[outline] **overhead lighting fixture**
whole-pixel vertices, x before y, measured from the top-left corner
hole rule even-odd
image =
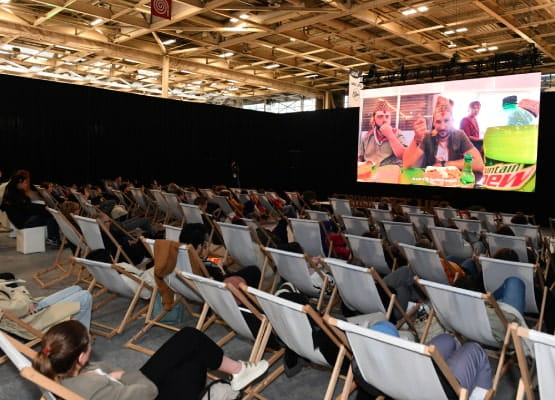
[[[486,49],[489,51],[494,51],[498,50],[498,46],[491,46]]]
[[[232,23],[236,23],[240,20],[234,17],[233,17],[229,19],[229,22]]]
[[[274,69],[280,67],[280,64],[274,63],[272,64],[267,65],[263,68],[270,69]]]
[[[447,47],[450,48],[454,48],[458,46],[453,42],[452,41],[448,43]]]
[[[486,48],[482,47],[480,48],[475,49],[475,52],[480,53],[486,52],[487,50]]]
[[[233,56],[235,54],[232,52],[226,52],[219,55],[220,58],[225,58]]]
[[[312,74],[305,76],[305,78],[314,78],[318,77],[318,74]]]
[[[411,15],[417,13],[417,10],[413,8],[408,9],[404,10],[401,13],[406,16]]]
[[[444,31],[443,34],[446,35],[451,35],[455,33],[455,31],[453,30],[446,30],[448,31]]]
[[[465,27],[460,27],[462,28],[457,28],[455,31],[455,32],[460,33],[466,32],[469,30]]]
[[[162,42],[163,45],[168,45],[172,44],[176,42],[176,39],[169,39]]]
[[[291,37],[288,39],[292,42],[296,41],[296,38],[292,37]]]
[[[6,4],[10,2],[10,0],[0,0],[0,4]]]
[[[417,6],[417,11],[421,12],[425,12],[429,10],[430,9],[426,6],[419,6],[418,8]]]
[[[103,22],[103,19],[101,18],[97,18],[97,19],[91,22],[91,26],[95,26],[98,25]]]
[[[245,20],[250,18],[250,15],[246,13],[244,13],[240,15],[239,18]]]

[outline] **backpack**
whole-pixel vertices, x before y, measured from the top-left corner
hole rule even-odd
[[[231,384],[225,380],[215,380],[207,385],[200,395],[200,400],[238,400],[241,396],[241,391],[235,391],[231,388]]]

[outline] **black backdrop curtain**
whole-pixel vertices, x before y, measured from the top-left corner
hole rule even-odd
[[[155,179],[162,183],[176,182],[181,185],[207,186],[232,183],[230,163],[233,159],[239,164],[241,185],[247,188],[299,190],[313,189],[322,199],[333,193],[347,193],[377,196],[415,197],[425,199],[447,200],[457,207],[481,204],[492,210],[513,211],[520,210],[537,215],[545,225],[547,216],[554,216],[549,188],[555,168],[554,145],[555,117],[549,112],[555,100],[554,93],[542,93],[537,182],[536,193],[510,193],[378,184],[356,184],[356,149],[358,133],[358,108],[286,114],[281,115],[203,104],[183,102],[60,83],[1,75],[0,80],[4,95],[3,107],[0,111],[0,169],[6,176],[21,168],[30,170],[33,183],[50,180],[66,184],[91,182],[120,175],[145,182]]]

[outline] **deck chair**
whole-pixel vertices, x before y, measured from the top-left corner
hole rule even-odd
[[[206,315],[209,310],[204,307],[204,301],[200,293],[188,285],[177,275],[177,271],[192,273],[192,262],[190,256],[198,256],[190,245],[181,245],[178,249],[176,264],[174,271],[165,276],[163,280],[174,293],[174,301],[169,310],[164,310],[157,315],[153,315],[154,302],[159,291],[155,280],[155,283],[145,319],[145,326],[134,335],[125,343],[125,347],[133,349],[147,354],[152,355],[154,351],[138,344],[137,343],[140,338],[152,328],[156,326],[174,331],[178,331],[180,328],[173,325],[167,324],[161,321],[164,316],[180,302],[182,303],[189,314],[195,319],[197,319],[196,328],[203,330],[215,320],[213,319],[206,321]],[[153,258],[155,259],[154,247],[156,241],[152,239],[141,238],[143,243]],[[209,277],[208,272],[200,267],[205,277]],[[199,312],[194,311],[193,305],[198,306]],[[200,258],[196,260],[201,267],[202,262]]]
[[[55,261],[52,265],[33,274],[33,278],[37,281],[42,288],[45,288],[67,279],[75,273],[76,269],[71,256],[67,257],[63,260],[63,254],[66,248],[71,251],[66,244],[71,243],[76,247],[71,255],[75,257],[86,257],[89,251],[89,249],[82,234],[74,227],[60,211],[47,207],[47,209],[57,222],[62,238],[62,242],[57,252]],[[58,275],[53,277],[49,275],[54,271],[58,271]],[[45,276],[49,276],[51,278],[45,281]]]
[[[449,281],[441,262],[440,255],[437,250],[424,248],[405,244],[399,244],[404,253],[408,261],[410,267],[417,276],[424,279],[449,285]]]
[[[523,342],[528,340],[531,344],[534,352],[533,365],[537,378],[539,398],[542,400],[552,399],[555,392],[555,381],[553,377],[555,373],[555,336],[535,330],[519,326],[514,322],[510,327],[512,340],[515,348],[521,377],[519,383],[515,400],[523,400],[525,394],[527,400],[536,400],[535,393],[533,389],[532,378],[532,374],[528,359],[525,354]]]
[[[472,245],[464,239],[462,231],[458,229],[449,228],[432,226],[429,230],[431,234],[435,248],[439,250],[447,257],[451,256],[458,257],[462,259],[466,259],[472,257],[473,253]]]
[[[204,223],[203,214],[210,225],[210,229],[208,241],[209,243],[213,243],[214,234],[220,239],[219,242],[223,244],[223,237],[221,236],[221,232],[216,224],[210,215],[205,213],[200,209],[198,205],[188,204],[184,203],[180,203],[185,219],[185,223]]]
[[[372,223],[377,227],[375,228],[380,228],[380,223],[384,221],[391,221],[392,219],[392,215],[390,210],[384,210],[375,208],[371,208],[369,209],[372,221]]]
[[[492,256],[498,250],[502,248],[512,248],[518,255],[520,262],[528,262],[527,243],[526,237],[522,236],[511,236],[505,235],[486,232],[485,237],[486,243],[489,251],[489,255]]]
[[[276,267],[278,276],[291,283],[302,293],[308,297],[316,301],[316,309],[320,310],[323,306],[325,297],[329,282],[329,278],[317,265],[313,265],[307,255],[273,248],[266,247],[266,251]],[[319,275],[321,282],[321,287],[316,287],[311,277],[311,272]]]
[[[502,285],[506,278],[513,276],[521,279],[525,284],[525,313],[540,315],[535,329],[539,329],[543,320],[543,311],[545,304],[547,291],[544,291],[543,298],[539,310],[535,297],[534,285],[537,266],[533,264],[496,259],[480,255],[479,260],[481,266],[485,290],[489,292],[493,292]]]
[[[7,334],[0,332],[0,347],[17,369],[22,377],[36,385],[40,389],[43,399],[48,400],[64,399],[65,400],[85,400],[84,398],[66,388],[59,383],[45,376],[33,368],[30,359],[35,358],[36,352],[12,338]]]
[[[72,215],[75,220],[78,224],[81,230],[81,232],[88,247],[91,252],[100,249],[105,249],[105,245],[103,239],[101,231],[106,235],[116,248],[116,255],[113,257],[115,262],[119,262],[121,255],[128,263],[133,264],[133,262],[107,228],[105,228],[103,224],[96,219],[76,215]]]
[[[511,224],[511,219],[517,214],[513,213],[509,213],[499,212],[498,214],[498,218],[499,218],[501,223],[506,224]]]
[[[388,321],[395,307],[403,317],[398,322],[397,326],[399,327],[406,322],[414,329],[414,325],[407,315],[405,311],[396,300],[396,296],[389,289],[375,269],[360,267],[349,264],[343,260],[331,258],[326,258],[325,261],[331,271],[335,281],[335,285],[325,313],[329,314],[336,295],[338,294],[343,302],[348,308],[361,314],[368,314],[378,312],[382,312]],[[389,303],[385,306],[378,292],[378,284],[389,298]]]
[[[199,197],[198,193],[197,193],[193,191],[187,190],[183,192],[189,204],[194,204],[194,201]]]
[[[413,246],[416,242],[416,238],[414,230],[412,223],[401,222],[387,221],[385,220],[381,222],[384,229],[385,234],[389,243],[393,245],[396,244],[405,243]]]
[[[442,385],[438,373],[442,374],[460,399],[468,399],[469,395],[466,389],[462,388],[445,361],[435,347],[413,342],[376,331],[358,326],[351,323],[326,316],[325,320],[329,325],[337,328],[345,333],[348,343],[363,379],[368,383],[390,397],[401,400],[446,400],[448,397]],[[469,397],[473,399],[490,399],[494,391],[477,387]],[[345,383],[341,399],[347,400],[352,378]]]
[[[135,275],[128,272],[117,264],[112,264],[81,258],[74,258],[74,262],[81,264],[89,271],[93,278],[92,282],[89,285],[88,289],[97,301],[93,306],[93,312],[110,303],[110,301],[118,297],[128,299],[129,301],[123,317],[117,326],[111,326],[95,321],[91,321],[91,331],[105,337],[109,338],[122,333],[125,328],[132,322],[144,315],[148,309],[148,305],[141,307],[138,306],[140,299],[149,300],[151,296],[153,288],[142,279]],[[100,289],[94,290],[100,284]]]
[[[257,193],[257,199],[267,212],[269,217],[273,218],[274,220],[280,218],[284,215],[272,205],[268,198],[265,194]]]
[[[345,233],[353,235],[361,235],[369,230],[369,219],[364,217],[357,217],[346,215],[341,216],[345,229]]]
[[[77,200],[82,210],[82,213],[86,216],[92,218],[96,218],[98,214],[98,210],[87,200],[83,194],[75,190],[71,190],[71,192]]]
[[[179,242],[179,239],[182,229],[183,228],[170,225],[164,225],[165,233],[165,239],[174,241]]]
[[[32,348],[42,340],[43,333],[26,322],[22,319],[7,311],[0,309],[0,319],[9,320],[10,322],[4,325],[3,329],[0,332],[8,332],[19,337],[22,345],[28,348]],[[0,365],[6,361],[8,357],[5,354],[0,356]]]
[[[273,265],[269,262],[262,246],[258,239],[258,236],[251,227],[220,222],[216,222],[222,234],[225,247],[224,263],[228,255],[232,257],[235,262],[242,266],[257,265],[261,270],[261,279],[259,286],[260,288],[266,277],[268,265],[271,269]]]
[[[333,211],[333,214],[339,225],[344,227],[343,216],[352,216],[352,210],[348,199],[330,198],[329,197],[329,201]]]
[[[339,377],[342,364],[345,358],[351,359],[351,354],[336,335],[324,322],[318,313],[309,305],[302,305],[250,287],[243,285],[242,290],[254,297],[264,312],[276,334],[285,345],[299,355],[315,365],[328,369],[332,369],[326,392],[323,397],[324,400],[331,400]],[[333,365],[328,363],[319,349],[314,347],[311,320],[339,347],[338,357]],[[281,374],[283,367],[272,373]]]
[[[156,211],[153,220],[156,221],[162,221],[163,224],[167,224],[171,213],[169,206],[164,195],[161,190],[155,189],[151,189],[150,192],[154,198],[156,207]]]
[[[529,239],[531,247],[538,253],[542,252],[542,247],[543,241],[540,226],[538,225],[529,225],[508,223],[507,225],[512,229],[516,236],[523,236]]]
[[[392,272],[386,259],[383,246],[382,239],[346,234],[345,236],[349,244],[353,256],[362,261],[365,266],[369,268],[374,268],[380,275],[384,276]],[[393,269],[395,269],[396,259],[391,257],[394,261]]]
[[[434,216],[430,214],[419,213],[413,214],[415,213],[409,213],[408,216],[411,223],[413,224],[415,232],[416,232],[420,238],[429,234],[429,227],[435,226]]]
[[[453,222],[459,230],[465,232],[465,231],[478,237],[479,237],[483,229],[480,219],[457,218],[452,218]]]
[[[326,251],[323,247],[321,234],[321,230],[327,231],[323,227],[321,221],[293,218],[289,218],[295,241],[301,245],[305,253],[312,257],[319,256],[325,257],[329,255],[331,250],[331,240],[330,243],[330,249]],[[327,233],[324,234],[327,238]]]
[[[228,200],[225,196],[215,195],[211,198],[210,202],[217,205],[223,215],[225,216],[226,220],[230,220],[233,216],[237,215],[241,216],[239,212],[233,208]],[[215,215],[217,214],[216,212]]]
[[[199,192],[205,197],[208,199],[212,199],[216,194],[213,189],[207,188],[199,188]]]
[[[319,221],[326,222],[324,221],[329,221],[330,217],[328,213],[324,211],[319,211],[315,210],[305,209],[305,212],[308,216],[310,220]]]
[[[303,202],[300,195],[296,192],[288,192],[286,191],[285,193],[291,202],[296,208],[299,213],[303,213],[305,208],[303,204]]]
[[[41,187],[37,187],[37,189],[42,198],[45,202],[47,206],[53,209],[57,210],[59,209],[59,205],[57,201],[55,199],[46,189]]]
[[[443,226],[448,227],[452,226],[452,218],[456,218],[459,216],[458,211],[457,209],[444,207],[433,207],[434,212]]]
[[[497,213],[492,212],[480,211],[470,211],[470,216],[478,218],[481,221],[483,229],[489,232],[495,232],[497,228],[499,218]]]
[[[172,193],[162,192],[162,193],[165,198],[170,214],[169,221],[173,220],[176,225],[182,227],[185,221],[185,216],[183,212],[181,205],[180,207],[180,202],[176,194]]]
[[[418,214],[422,213],[420,206],[412,205],[404,205],[404,204],[400,206],[403,212],[408,215],[409,214]]]
[[[144,216],[148,216],[151,209],[151,203],[148,197],[146,196],[141,188],[130,187],[130,191],[133,198],[136,206],[132,214],[137,215],[139,214]]]
[[[495,391],[502,375],[514,360],[510,359],[505,364],[505,359],[508,343],[503,338],[499,340],[494,337],[490,320],[487,310],[491,307],[495,316],[504,327],[508,329],[508,323],[500,307],[491,294],[486,294],[417,278],[416,282],[425,290],[433,308],[433,312],[437,317],[442,325],[449,331],[457,335],[460,340],[469,340],[474,341],[484,346],[488,349],[494,349],[498,362],[493,381],[492,389]],[[425,336],[421,339],[425,342]]]

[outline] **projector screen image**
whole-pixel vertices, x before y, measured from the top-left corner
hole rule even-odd
[[[371,89],[361,91],[360,122],[357,159],[357,182],[368,182],[531,192],[535,191],[541,77],[541,73],[532,73]]]

